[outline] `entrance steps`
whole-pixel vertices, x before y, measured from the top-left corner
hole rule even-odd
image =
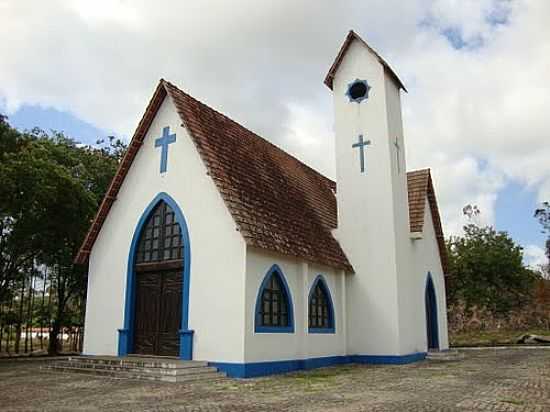
[[[427,360],[440,361],[456,361],[464,359],[464,354],[456,350],[445,350],[443,351],[428,351],[426,358]]]
[[[78,356],[54,362],[42,367],[44,369],[61,372],[72,373],[79,373],[118,379],[129,379],[157,381],[178,383],[185,382],[208,381],[216,381],[227,379],[225,374],[218,371],[217,368],[208,366],[207,362],[193,361],[184,361],[172,358],[154,357],[140,357],[134,356],[122,357]]]

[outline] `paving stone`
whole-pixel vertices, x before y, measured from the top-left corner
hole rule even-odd
[[[347,365],[250,380],[227,379],[219,382],[208,380],[167,384],[151,381],[117,380],[86,375],[52,373],[39,368],[43,363],[0,361],[0,410],[5,411],[178,411],[183,412],[238,411],[423,411],[550,411],[550,349],[507,348],[498,350],[463,351],[464,359],[457,361],[431,360],[400,366]]]

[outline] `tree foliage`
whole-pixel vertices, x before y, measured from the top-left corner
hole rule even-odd
[[[550,279],[550,202],[543,202],[542,206],[535,211],[535,218],[537,218],[542,227],[542,232],[547,234],[546,247],[546,255],[548,259],[547,266],[542,268],[546,274]]]
[[[49,135],[38,128],[22,133],[9,126],[4,116],[0,120],[0,219],[0,303],[4,303],[12,297],[17,285],[28,275],[29,269],[39,265],[50,267],[50,280],[54,286],[56,308],[53,318],[52,332],[55,336],[64,322],[67,306],[73,297],[84,295],[86,284],[85,268],[73,266],[73,259],[124,152],[124,143],[111,137],[106,141],[99,141],[97,146],[82,145],[60,133],[53,132]]]
[[[537,274],[523,265],[523,252],[521,247],[514,242],[506,232],[497,232],[493,227],[481,227],[471,224],[464,227],[464,236],[451,237],[447,243],[449,262],[449,271],[448,298],[450,303],[463,302],[468,306],[484,307],[495,313],[504,313],[522,305],[530,298],[535,282],[538,278]]]

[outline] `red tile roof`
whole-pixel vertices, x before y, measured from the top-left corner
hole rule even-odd
[[[379,61],[394,79],[400,88],[407,92],[407,90],[404,85],[395,72],[386,61],[359,36],[352,30],[350,30],[335,59],[324,80],[324,84],[332,90],[333,88],[333,80],[336,73],[353,40],[357,40],[371,51],[376,56]]]
[[[87,259],[96,238],[126,174],[141,144],[154,115],[164,97],[169,94],[200,155],[243,237],[249,245],[300,258],[352,272],[352,267],[340,246],[330,232],[337,225],[336,200],[334,195],[335,183],[312,169],[282,150],[220,113],[212,109],[183,92],[168,82],[161,80],[131,141],[126,153],[77,256],[75,262],[84,263]]]
[[[240,232],[248,245],[299,258],[352,272],[353,268],[330,230],[337,228],[336,184],[279,148],[220,113],[193,98],[168,82],[161,80],[129,145],[127,153],[124,157],[75,259],[75,263],[85,263],[102,226],[159,106],[168,94],[172,100],[183,124],[187,129],[210,175],[218,189]],[[411,231],[413,227],[412,217],[417,215],[427,194],[432,210],[436,232],[442,234],[431,179],[428,186],[424,176],[412,171],[414,190],[408,194],[415,199],[411,204]],[[415,217],[415,231],[422,230],[423,213],[420,221]]]
[[[318,173],[287,153],[227,117],[196,100],[169,83],[164,81],[166,89],[171,97],[182,120],[189,132],[208,170],[247,244],[287,255],[296,256],[307,260],[350,271],[352,268],[340,246],[330,232],[336,227],[336,200],[333,193],[335,183]]]
[[[445,242],[435,193],[431,176],[430,169],[423,169],[415,171],[407,172],[407,178],[409,209],[410,229],[411,233],[419,232],[423,232],[424,224],[424,216],[426,201],[428,201],[430,209],[441,261],[444,274],[447,273],[447,256]]]

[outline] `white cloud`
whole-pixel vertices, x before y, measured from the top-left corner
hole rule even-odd
[[[546,265],[548,262],[544,249],[536,245],[527,245],[524,249],[524,260],[527,265],[534,269],[539,269],[542,265]]]
[[[332,145],[332,100],[322,81],[348,29],[355,28],[393,64],[411,92],[403,97],[408,163],[410,167],[433,167],[446,232],[458,232],[463,222],[461,211],[466,202],[479,205],[484,223],[493,223],[497,193],[510,178],[538,190],[541,201],[550,194],[550,123],[548,117],[550,58],[550,2],[533,0],[453,0],[415,1],[385,0],[330,3],[309,0],[260,3],[250,0],[237,2],[213,1],[189,2],[109,1],[91,2],[61,0],[28,2],[0,1],[0,98],[11,112],[24,102],[68,110],[100,128],[131,135],[159,78],[164,77],[327,174],[334,177]],[[467,46],[456,50],[443,34],[451,32]]]

